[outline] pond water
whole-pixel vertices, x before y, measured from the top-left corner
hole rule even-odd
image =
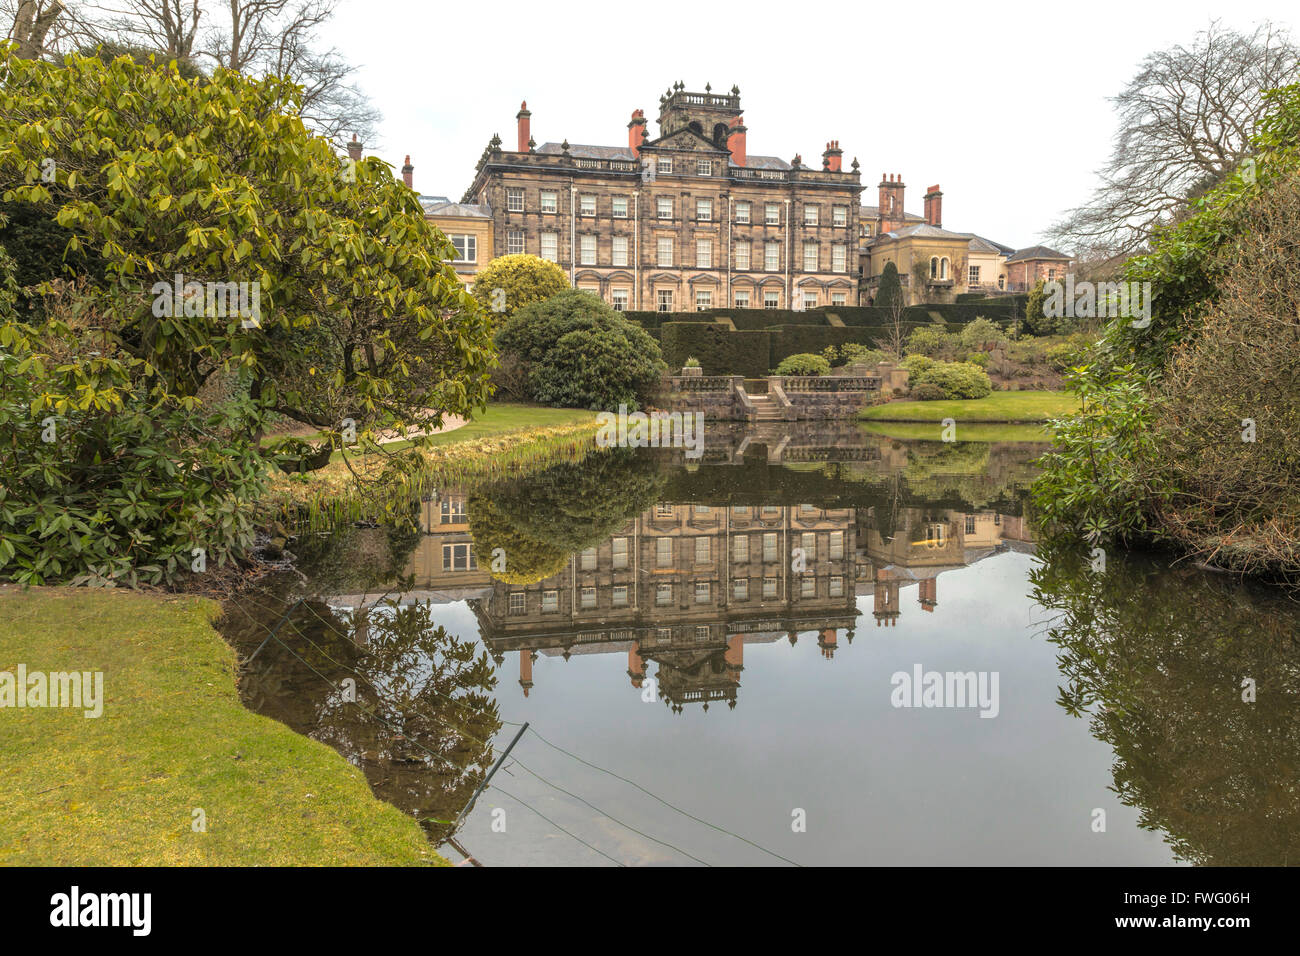
[[[915,864],[1278,864],[1300,860],[1300,613],[1285,593],[1143,555],[1038,554],[1024,512],[1039,445],[894,441],[845,426],[784,432],[710,426],[700,461],[669,450],[607,451],[517,480],[437,489],[411,504],[413,526],[304,534],[293,547],[299,567],[228,603],[221,627],[246,661],[240,687],[247,706],[333,747],[362,769],[377,795],[422,820],[432,842],[454,861],[467,852],[484,865]],[[529,727],[453,835],[452,822],[525,721]]]

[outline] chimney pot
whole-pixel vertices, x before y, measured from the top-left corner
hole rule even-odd
[[[351,140],[347,146],[348,155],[351,160],[358,163],[362,158],[362,151],[363,145],[358,139],[356,134],[354,133]]]
[[[406,186],[413,189],[413,166],[411,163],[411,157],[407,153],[402,170],[403,179]]]
[[[531,139],[530,130],[530,120],[531,114],[525,101],[521,101],[521,108],[517,115],[517,152],[529,152],[529,143]]]

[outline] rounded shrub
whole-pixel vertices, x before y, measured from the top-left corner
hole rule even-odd
[[[941,400],[949,397],[942,387],[929,383],[923,383],[912,389],[912,397],[919,401]]]
[[[641,326],[629,320],[590,292],[568,289],[544,301],[525,306],[507,321],[495,338],[503,360],[513,362],[522,376],[527,397],[537,402],[562,407],[615,410],[623,403],[634,409],[645,403],[667,369],[658,344]]]
[[[830,371],[830,363],[823,356],[812,353],[798,353],[788,356],[782,360],[775,370],[775,374],[786,376],[819,376],[828,375]]]
[[[915,392],[917,386],[934,385],[943,390],[945,399],[976,399],[985,397],[991,393],[992,385],[987,373],[981,367],[965,362],[943,362],[935,364],[920,375],[913,390]]]

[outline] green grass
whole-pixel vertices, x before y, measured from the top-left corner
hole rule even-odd
[[[493,403],[474,419],[456,429],[431,436],[425,447],[436,447],[526,430],[595,421],[595,411],[509,403]],[[391,452],[410,446],[410,441],[387,442],[384,447]],[[331,457],[331,461],[342,461],[341,454],[337,452]]]
[[[15,672],[21,662],[31,671],[103,671],[103,716],[87,719],[81,710],[49,708],[0,709],[0,758],[6,771],[5,798],[0,803],[0,863],[11,865],[392,865],[442,863],[416,821],[373,796],[361,772],[334,751],[242,706],[236,691],[234,652],[209,625],[217,605],[197,598],[77,589],[0,589],[0,669]],[[198,807],[206,814],[207,832],[193,832],[192,813]]]
[[[1043,426],[1030,424],[966,423],[959,419],[957,423],[955,437],[958,442],[1046,442],[1050,440],[1050,434]],[[941,441],[943,425],[939,422],[864,422],[861,427],[869,433],[903,440],[918,440]]]
[[[941,422],[946,418],[953,418],[959,425],[970,423],[1038,423],[1071,414],[1078,409],[1078,399],[1073,393],[1057,391],[1008,391],[992,393],[983,399],[895,402],[869,407],[862,412],[861,418],[871,421],[914,422]]]

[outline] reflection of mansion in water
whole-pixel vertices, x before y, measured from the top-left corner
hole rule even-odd
[[[886,530],[877,530],[874,509],[825,509],[808,504],[714,507],[702,504],[659,504],[634,518],[607,540],[570,558],[563,570],[536,583],[517,585],[495,580],[474,550],[463,493],[450,489],[423,503],[422,536],[408,567],[416,593],[437,600],[471,600],[485,645],[500,664],[509,650],[519,652],[519,681],[526,695],[533,684],[533,664],[539,654],[624,653],[632,686],[644,687],[649,662],[657,663],[657,692],[677,711],[687,702],[735,701],[746,646],[815,631],[820,652],[829,660],[843,636],[851,643],[859,614],[857,596],[872,594],[875,626],[897,626],[901,589],[917,584],[919,608],[930,612],[938,605],[937,576],[1009,548],[1029,548],[1021,517],[901,508]]]

